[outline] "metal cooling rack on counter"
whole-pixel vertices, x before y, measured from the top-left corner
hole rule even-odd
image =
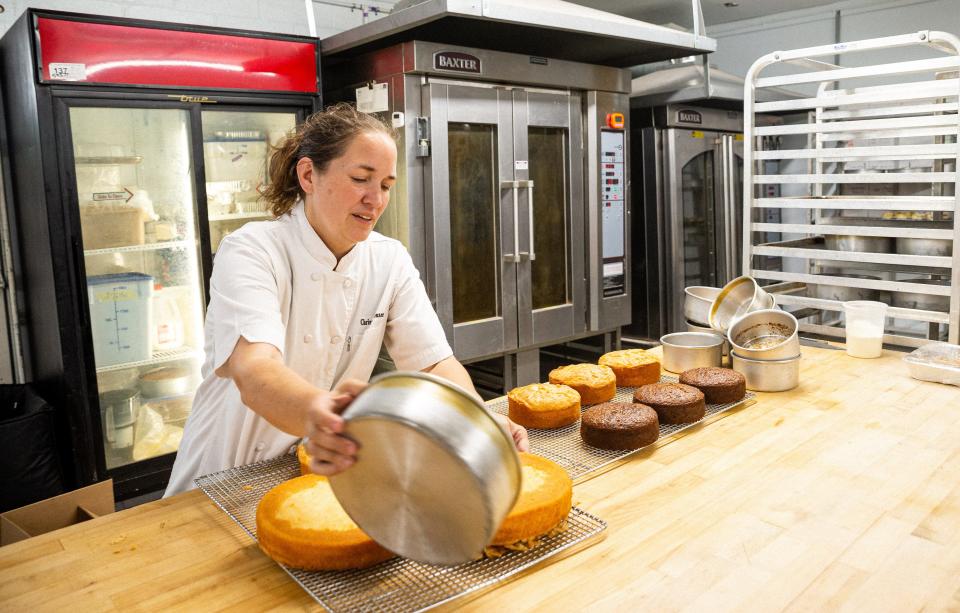
[[[582,482],[616,466],[624,461],[631,455],[643,449],[633,450],[606,450],[590,446],[584,443],[580,435],[580,419],[565,427],[553,429],[542,429],[528,428],[530,452],[552,460],[564,468],[576,484]],[[748,406],[756,402],[754,393],[748,391],[743,399],[736,402],[724,404],[707,404],[704,418],[696,422],[685,424],[661,424],[659,438],[653,445],[663,444],[668,438],[682,431],[700,424],[711,422],[713,417],[732,409]],[[615,396],[610,402],[632,403],[636,387],[618,387]],[[487,407],[504,415],[508,415],[508,402],[505,396],[486,402]],[[659,381],[676,383],[678,378],[665,374]],[[585,407],[583,411],[588,411],[591,407]]]
[[[541,539],[541,545],[530,551],[510,551],[498,558],[482,559],[455,566],[438,566],[419,563],[398,557],[369,568],[347,571],[313,572],[280,566],[320,604],[329,611],[420,611],[473,598],[545,562],[557,560],[599,541],[607,525],[603,520],[574,507],[568,517],[566,529],[558,535]],[[256,508],[263,495],[277,484],[300,475],[299,464],[295,456],[289,455],[277,459],[227,470],[197,479],[196,484],[251,537],[256,539]]]

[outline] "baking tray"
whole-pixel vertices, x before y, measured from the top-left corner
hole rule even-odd
[[[743,399],[734,403],[720,404],[707,404],[704,419],[686,424],[661,424],[659,438],[652,444],[636,450],[606,450],[586,445],[580,435],[580,420],[562,428],[550,429],[527,428],[531,453],[550,459],[564,467],[575,484],[584,482],[623,463],[638,451],[663,445],[677,438],[685,430],[713,422],[732,410],[746,407],[756,403],[755,393],[748,391]],[[632,403],[636,387],[618,387],[615,396],[610,402]],[[508,399],[504,396],[486,402],[487,408],[508,416]],[[678,377],[662,374],[660,382],[678,382]],[[583,411],[591,410],[588,405]]]
[[[482,559],[455,566],[427,565],[398,557],[366,569],[345,571],[313,572],[280,566],[327,611],[420,611],[462,603],[520,576],[534,568],[560,559],[602,540],[607,524],[602,520],[574,506],[567,519],[567,529],[555,536],[542,539],[540,547],[526,552],[511,551],[497,558]],[[280,458],[227,470],[198,478],[195,483],[252,538],[256,539],[256,508],[263,495],[277,484],[300,475],[299,463],[294,455],[287,455]]]

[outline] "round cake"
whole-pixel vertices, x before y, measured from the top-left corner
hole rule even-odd
[[[367,567],[391,558],[394,554],[383,548],[362,532],[341,507],[325,477],[313,473],[286,481],[273,488],[261,499],[256,512],[257,536],[260,548],[274,560],[287,566],[308,570],[338,570]]]
[[[679,382],[699,389],[704,395],[706,404],[722,404],[739,401],[746,395],[746,381],[744,375],[731,369],[716,367],[701,367],[685,371],[679,376]]]
[[[301,475],[314,474],[310,467],[310,463],[311,457],[306,450],[304,444],[300,443],[297,447],[296,453],[300,468]]]
[[[598,363],[609,367],[615,372],[617,386],[632,386],[636,387],[658,382],[661,374],[661,366],[659,360],[642,349],[628,349],[610,352],[601,356]]]
[[[638,449],[656,441],[659,436],[659,423],[657,413],[648,406],[636,403],[612,403],[598,404],[582,414],[580,431],[582,439],[589,445],[603,449],[620,450]]]
[[[695,387],[679,383],[656,383],[640,387],[634,394],[634,401],[651,407],[656,413],[661,424],[677,424],[694,422],[705,417],[705,398],[703,393]]]
[[[568,386],[549,383],[537,383],[512,389],[507,395],[509,416],[512,421],[529,428],[556,428],[568,425],[574,422],[580,417],[581,409],[579,392]]]
[[[609,401],[614,397],[616,390],[616,377],[612,369],[607,366],[591,364],[576,364],[558,367],[549,373],[549,383],[567,385],[580,393],[581,403],[585,405]]]
[[[522,472],[521,491],[516,502],[493,537],[491,544],[495,546],[511,546],[525,541],[529,542],[559,526],[569,514],[572,504],[572,481],[565,470],[557,464],[545,458],[527,453],[520,453]]]

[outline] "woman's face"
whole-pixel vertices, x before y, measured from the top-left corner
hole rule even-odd
[[[338,259],[351,250],[355,244],[367,238],[388,203],[390,190],[396,180],[396,145],[390,137],[380,132],[363,132],[352,138],[342,156],[331,161],[323,173],[317,171],[308,157],[300,159],[297,166],[300,183],[305,195],[305,207],[308,220],[323,241]]]

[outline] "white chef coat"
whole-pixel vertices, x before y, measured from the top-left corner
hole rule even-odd
[[[242,403],[238,388],[231,379],[216,376],[215,370],[226,362],[242,335],[249,342],[271,343],[281,352],[284,364],[321,389],[330,390],[343,378],[369,379],[383,343],[399,370],[422,370],[453,354],[410,256],[401,243],[373,232],[338,262],[307,221],[301,201],[291,213],[276,220],[248,223],[220,243],[210,285],[210,298],[204,330],[206,358],[202,368],[203,382],[199,385],[165,496],[194,488],[194,477],[286,454],[299,439],[276,428]]]

